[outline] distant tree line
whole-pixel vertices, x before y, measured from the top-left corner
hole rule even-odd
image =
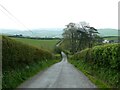
[[[33,39],[44,40],[58,40],[59,39],[60,40],[62,38],[54,38],[46,37],[48,38],[44,37],[46,38],[42,37],[44,38],[40,37],[36,37],[24,36],[21,34],[17,35],[9,35],[8,37],[21,38]]]

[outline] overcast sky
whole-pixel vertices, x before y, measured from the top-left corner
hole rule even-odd
[[[19,29],[23,30],[26,29],[23,25],[19,23],[19,21],[21,22],[27,27],[31,29],[46,28],[64,28],[66,24],[70,23],[68,22],[73,22],[77,23],[83,21],[90,23],[90,25],[95,27],[96,28],[118,28],[118,1],[120,0],[1,0],[0,3],[3,6],[13,15],[18,19],[19,20],[17,20],[10,15],[1,7],[0,8],[0,28],[5,29]]]

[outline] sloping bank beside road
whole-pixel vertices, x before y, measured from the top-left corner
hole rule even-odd
[[[2,50],[2,69],[3,73],[2,71],[3,76],[2,81],[2,88],[14,88],[18,86],[18,85],[30,77],[34,75],[40,71],[48,67],[57,62],[58,62],[58,60],[54,60],[54,59],[51,53],[47,51],[39,49],[35,47],[27,45],[22,43],[9,38],[5,36],[2,36],[2,47],[3,45]]]
[[[76,67],[85,73],[98,87],[103,88],[120,88],[120,44],[109,44],[107,45],[97,46],[90,49],[89,48],[84,50],[79,53],[76,54],[72,56],[70,62]]]

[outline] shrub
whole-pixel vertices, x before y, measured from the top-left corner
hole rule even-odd
[[[26,44],[24,44],[20,42],[9,38],[5,36],[2,36],[2,77],[3,75],[2,81],[2,85],[3,89],[8,88],[15,88],[21,83],[38,72],[42,69],[44,69],[53,64],[57,62],[57,61],[53,60],[53,56],[50,52],[40,49],[37,48]]]
[[[103,74],[103,77],[101,75],[101,79],[104,78],[104,76],[106,80],[105,81],[109,83],[109,84],[117,87],[120,86],[120,44],[107,44],[109,45],[96,46],[90,49],[91,48],[88,48],[84,50],[83,50],[79,53],[76,54],[70,59],[75,60],[77,61],[75,62],[79,61],[83,63],[85,63],[93,70],[91,71],[97,72],[97,75],[101,74],[99,73]],[[98,71],[95,71],[96,70]]]
[[[48,60],[52,59],[52,54],[50,52],[43,50],[37,48],[29,45],[25,44],[22,43],[11,39],[7,37],[3,36],[2,38],[2,42],[3,46],[2,48],[3,54],[2,52],[3,56],[2,60],[3,66],[3,71],[7,69],[13,69],[17,67],[23,67],[32,63],[37,62],[48,59]]]

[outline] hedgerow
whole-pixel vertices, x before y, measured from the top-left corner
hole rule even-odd
[[[37,47],[30,46],[14,40],[4,36],[2,38],[2,42],[3,46],[2,48],[3,54],[2,52],[3,58],[2,57],[3,65],[3,71],[7,69],[13,69],[19,66],[21,67],[22,65],[23,67],[32,63],[37,62],[48,59],[49,60],[53,59],[52,58],[52,54],[50,52],[36,48]]]
[[[26,44],[20,42],[9,38],[5,36],[2,36],[2,76],[3,74],[2,83],[2,87],[5,88],[15,88],[21,83],[38,72],[41,70],[42,70],[47,67],[59,61],[54,60],[53,57],[52,53],[49,52]]]
[[[94,47],[90,49],[91,48],[88,48],[84,50],[79,53],[75,54],[71,59],[77,61],[87,64],[89,68],[90,67],[91,68],[90,72],[95,75],[99,75],[96,77],[103,79],[104,82],[106,82],[113,87],[119,87],[120,85],[120,44],[106,44],[108,45],[96,46]]]

